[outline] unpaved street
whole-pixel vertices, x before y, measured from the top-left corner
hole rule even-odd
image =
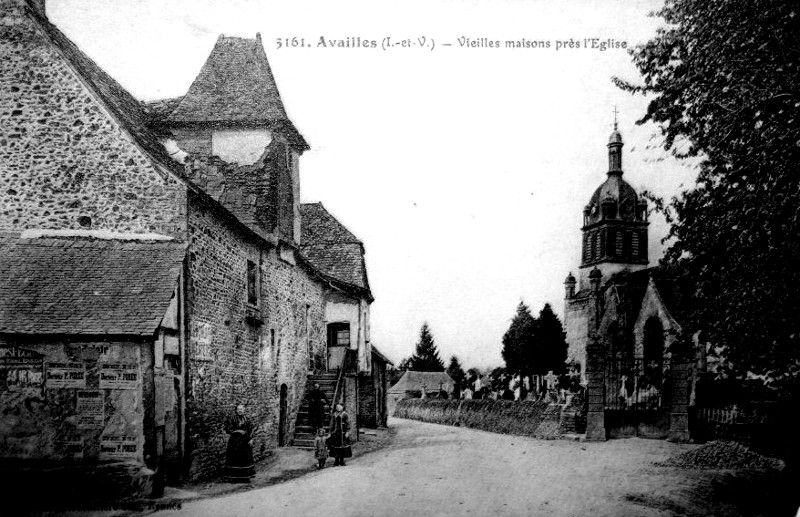
[[[589,444],[572,441],[545,441],[397,419],[389,423],[397,428],[397,438],[391,447],[353,460],[345,467],[330,468],[280,484],[222,497],[186,503],[180,511],[160,512],[160,516],[331,516],[526,515],[602,516],[739,515],[738,510],[703,496],[703,486],[714,473],[676,470],[650,465],[691,447],[655,440],[629,439]]]

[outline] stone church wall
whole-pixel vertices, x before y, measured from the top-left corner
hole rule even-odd
[[[238,403],[244,404],[254,424],[253,450],[257,458],[262,457],[278,445],[279,425],[280,386],[287,385],[286,439],[291,439],[296,415],[303,398],[311,354],[315,361],[321,361],[325,353],[325,331],[323,309],[323,287],[301,268],[281,259],[275,248],[244,232],[240,224],[223,221],[217,209],[205,206],[193,196],[189,198],[189,283],[187,297],[189,391],[187,395],[187,419],[191,458],[190,477],[197,478],[216,474],[223,465],[227,438],[223,428],[224,421]],[[247,260],[260,264],[259,304],[261,323],[248,322],[247,281]]]
[[[584,299],[566,301],[564,321],[566,334],[566,340],[568,344],[568,361],[575,361],[581,364],[581,375],[585,377],[586,363],[586,345],[588,340],[589,322],[589,311],[591,307],[591,302],[589,298]]]
[[[138,147],[80,81],[67,63],[28,18],[3,17],[0,23],[3,32],[0,38],[0,114],[0,230],[17,230],[33,228],[62,229],[101,229],[135,233],[155,232],[175,236],[183,234],[185,187],[174,178],[162,176]]]

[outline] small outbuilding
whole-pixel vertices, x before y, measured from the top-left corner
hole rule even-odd
[[[453,391],[455,383],[451,377],[445,372],[430,372],[406,371],[400,379],[388,391],[387,403],[389,414],[393,413],[398,401],[407,398],[418,398],[424,396],[436,396],[443,391],[450,395]]]

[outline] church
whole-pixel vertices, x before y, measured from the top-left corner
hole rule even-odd
[[[623,139],[616,122],[608,141],[608,177],[593,193],[583,211],[582,252],[577,278],[570,272],[565,281],[565,324],[568,347],[568,361],[581,376],[582,383],[588,387],[589,413],[587,420],[587,438],[601,439],[626,436],[637,436],[688,440],[689,375],[695,375],[698,369],[690,363],[696,358],[686,347],[680,323],[681,292],[668,273],[657,267],[649,267],[648,246],[648,204],[623,177]]]

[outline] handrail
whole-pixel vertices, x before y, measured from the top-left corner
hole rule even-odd
[[[331,410],[331,414],[335,410],[335,406],[338,402],[340,393],[340,389],[343,383],[342,382],[346,365],[345,364],[346,352],[343,358],[342,363],[339,369],[339,371],[336,386],[334,393]]]

